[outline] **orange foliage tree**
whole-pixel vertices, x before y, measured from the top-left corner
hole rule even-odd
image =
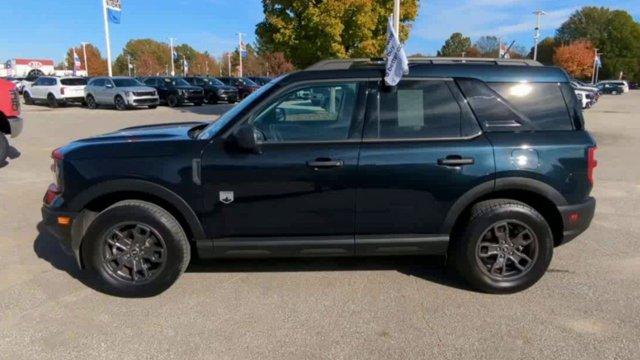
[[[595,50],[591,42],[586,40],[578,40],[566,45],[562,45],[556,48],[553,58],[554,64],[563,68],[572,76],[578,78],[587,78],[591,76],[593,70]]]

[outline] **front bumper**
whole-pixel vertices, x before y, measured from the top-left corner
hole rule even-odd
[[[11,137],[14,138],[20,135],[23,129],[23,119],[20,117],[9,117],[8,120],[10,128],[11,133]]]
[[[589,197],[585,202],[574,205],[562,206],[558,208],[561,214],[564,226],[562,244],[564,244],[572,240],[585,231],[590,225],[595,212],[596,202],[595,198]]]
[[[133,106],[157,106],[159,103],[159,98],[157,97],[133,97],[127,99],[128,105]]]
[[[77,213],[66,212],[57,210],[44,204],[41,210],[42,214],[42,226],[47,233],[60,243],[61,247],[68,253],[74,255],[79,262],[79,241],[77,248],[75,248],[72,233],[74,222],[77,217]],[[71,218],[71,223],[68,225],[60,225],[58,222],[58,218],[63,216]]]
[[[204,102],[205,96],[204,98],[204,94],[191,94],[187,95],[182,95],[180,98],[181,102],[192,103],[200,103]]]

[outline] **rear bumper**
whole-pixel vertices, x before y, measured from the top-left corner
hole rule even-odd
[[[562,217],[564,226],[562,244],[564,244],[572,240],[585,231],[590,225],[595,212],[596,202],[595,198],[589,197],[585,202],[574,205],[563,206],[558,208]]]
[[[11,137],[14,138],[20,135],[23,129],[23,119],[20,117],[9,117],[8,120],[10,128],[11,133]]]
[[[63,102],[68,102],[81,103],[85,101],[85,98],[82,96],[76,96],[72,97],[63,97],[60,99],[62,103]]]

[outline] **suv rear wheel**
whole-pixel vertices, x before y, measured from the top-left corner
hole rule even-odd
[[[1,132],[0,133],[0,165],[2,165],[5,161],[8,155],[9,144],[7,140],[5,135]]]
[[[49,94],[47,97],[47,103],[50,108],[57,108],[59,105],[58,101],[54,95],[53,94]]]
[[[497,199],[480,202],[472,208],[470,218],[462,231],[454,236],[449,252],[453,265],[459,274],[474,288],[491,293],[513,293],[530,287],[542,277],[550,263],[553,251],[553,238],[551,230],[547,222],[536,210],[522,202],[508,199]]]
[[[24,103],[27,105],[33,105],[34,103],[33,99],[32,98],[28,92],[23,92]]]
[[[129,200],[116,203],[99,214],[88,230],[82,248],[83,259],[88,268],[100,281],[99,285],[108,293],[120,296],[152,296],[160,293],[172,285],[185,270],[190,260],[190,247],[184,231],[177,220],[168,212],[155,204],[136,200]]]

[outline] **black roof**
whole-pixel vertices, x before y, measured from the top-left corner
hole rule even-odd
[[[569,78],[563,69],[556,67],[543,66],[539,63],[526,59],[512,59],[454,58],[418,58],[409,60],[409,74],[404,78],[423,77],[448,78],[473,78],[488,82],[569,82]],[[357,59],[348,60],[329,60],[318,63],[302,71],[293,73],[285,77],[284,82],[290,82],[315,79],[350,78],[383,78],[385,62],[381,60]]]

